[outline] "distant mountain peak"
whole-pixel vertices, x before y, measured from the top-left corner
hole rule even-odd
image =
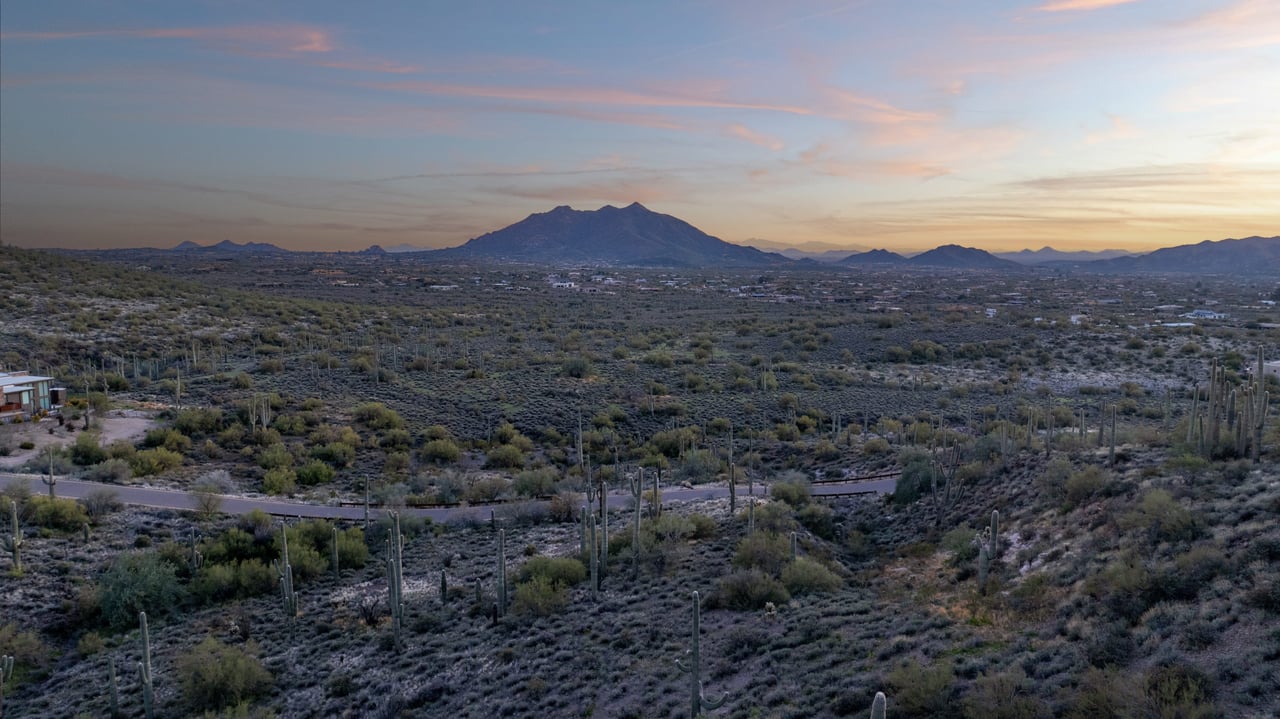
[[[512,225],[477,237],[461,246],[439,251],[437,256],[498,259],[550,264],[585,263],[662,266],[718,267],[725,266],[764,266],[788,262],[785,257],[750,247],[732,244],[711,236],[679,218],[654,212],[636,201],[622,208],[607,204],[594,211],[578,211],[564,204],[544,213],[534,213]]]
[[[1011,269],[1021,267],[1017,263],[997,257],[981,249],[966,247],[955,244],[946,244],[910,258],[906,263],[915,266],[943,267],[955,269]]]

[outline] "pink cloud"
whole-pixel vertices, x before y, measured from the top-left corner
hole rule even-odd
[[[1043,12],[1081,11],[1094,10],[1135,2],[1138,0],[1053,0],[1035,8]]]
[[[798,115],[814,115],[814,111],[808,108],[792,105],[752,102],[660,92],[642,92],[611,88],[575,87],[528,87],[452,84],[429,82],[376,83],[375,86],[380,89],[431,95],[508,100],[552,104],[653,107],[711,108],[767,111]]]
[[[740,124],[735,123],[725,127],[725,132],[732,137],[743,140],[776,152],[784,149],[785,145],[780,139],[764,134],[760,133]]]

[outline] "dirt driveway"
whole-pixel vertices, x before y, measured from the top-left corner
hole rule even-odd
[[[47,418],[42,421],[0,425],[0,447],[9,447],[12,451],[7,457],[0,457],[0,469],[13,469],[21,466],[36,456],[41,449],[48,445],[63,445],[74,442],[76,436],[81,433],[82,421],[74,422],[76,429],[70,433],[65,427],[59,427],[56,419]],[[105,446],[117,440],[138,441],[145,435],[146,431],[157,425],[153,413],[139,410],[111,410],[107,415],[95,421],[101,444]],[[34,446],[29,449],[20,449],[24,442],[31,442]]]

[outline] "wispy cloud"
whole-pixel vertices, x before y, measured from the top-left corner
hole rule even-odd
[[[1082,11],[1093,10],[1136,2],[1138,0],[1053,0],[1035,8],[1040,11],[1047,12]]]
[[[776,152],[785,148],[785,144],[778,138],[758,132],[738,123],[734,123],[726,127],[725,131],[728,135]]]
[[[592,87],[528,87],[514,86],[453,84],[419,81],[374,83],[375,88],[411,93],[452,97],[478,98],[553,104],[635,107],[705,108],[766,111],[796,115],[813,115],[812,109],[797,105],[747,101],[724,98],[691,96],[659,91],[639,91],[614,88]]]
[[[319,27],[307,25],[242,25],[240,26],[153,28],[88,30],[78,31],[10,32],[0,33],[0,39],[11,41],[60,41],[94,38],[161,39],[188,39],[204,42],[223,50],[253,54],[276,55],[294,53],[330,53],[336,46],[332,32]]]
[[[1085,140],[1086,144],[1093,144],[1135,138],[1140,134],[1135,127],[1123,117],[1113,114],[1108,114],[1108,127],[1104,130],[1093,131],[1087,134]]]

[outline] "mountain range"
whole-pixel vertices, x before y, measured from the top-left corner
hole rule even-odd
[[[437,250],[423,250],[404,244],[387,251],[376,245],[354,254],[370,257],[400,256],[429,260],[465,260],[510,261],[555,265],[576,264],[683,267],[768,267],[810,269],[825,267],[885,267],[1012,271],[1032,268],[1123,273],[1157,272],[1261,274],[1280,275],[1280,236],[1221,240],[1167,248],[1136,256],[1117,249],[1098,252],[1063,252],[1050,248],[995,254],[950,243],[910,257],[882,249],[842,254],[820,244],[790,252],[766,252],[758,248],[725,242],[674,216],[653,212],[637,202],[622,208],[607,205],[595,211],[579,211],[563,205],[475,238],[459,246]],[[268,243],[237,243],[227,240],[207,247],[188,241],[172,248],[173,252],[247,255],[285,254],[289,251]]]

